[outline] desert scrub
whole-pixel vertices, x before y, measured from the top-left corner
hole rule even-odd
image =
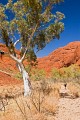
[[[54,68],[52,69],[51,74],[51,79],[53,79],[53,81],[58,82],[70,82],[71,78],[73,80],[77,79],[77,81],[80,85],[80,80],[79,82],[80,76],[80,67],[77,65],[72,65],[68,67],[64,67],[60,69]]]
[[[54,115],[56,112],[58,108],[58,99],[53,97],[54,96],[45,96],[45,98],[42,104],[43,112],[49,115]]]
[[[48,95],[53,91],[52,84],[53,84],[50,80],[49,82],[49,78],[48,80],[46,79],[44,79],[40,81],[40,88],[44,95]]]
[[[55,68],[53,68],[51,72],[51,77],[56,80],[59,79],[63,78],[62,77],[62,75],[59,69]]]
[[[14,77],[20,80],[21,78],[22,80],[22,76],[21,73],[16,73]]]
[[[60,87],[57,83],[55,86],[55,84],[51,82],[46,80],[41,80],[43,81],[35,81],[35,87],[33,87],[33,89],[32,94],[30,100],[31,98],[31,102],[35,108],[38,112],[45,112],[43,113],[47,112],[51,114],[55,114],[55,112],[57,109],[57,103],[56,102],[58,101],[59,97],[59,87]],[[55,98],[56,100],[57,101],[54,100]],[[51,103],[50,101],[51,99]],[[53,101],[55,102],[52,102]]]
[[[63,78],[78,78],[80,75],[80,67],[76,65],[72,65],[68,67],[64,67],[60,69],[63,71]]]
[[[31,71],[31,75],[30,79],[33,80],[37,81],[42,80],[45,78],[46,74],[45,70],[36,68],[35,70],[35,68]]]
[[[68,88],[71,95],[75,98],[80,97],[80,87],[77,83],[73,82],[69,82],[68,84]]]

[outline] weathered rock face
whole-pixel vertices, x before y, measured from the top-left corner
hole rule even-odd
[[[18,79],[14,76],[18,73],[18,70],[16,66],[16,62],[12,59],[10,58],[8,54],[7,55],[8,50],[5,45],[1,44],[0,45],[0,50],[4,51],[6,54],[1,57],[1,53],[0,56],[0,86],[3,85],[11,85],[21,83],[21,81],[20,80],[16,80]],[[6,74],[5,72],[10,73],[8,74],[12,74],[10,75]],[[19,53],[19,51],[16,52]]]
[[[38,58],[38,68],[42,68],[46,70],[47,72],[51,70],[51,69],[55,67],[58,68],[67,67],[71,65],[72,64],[76,64],[80,65],[80,42],[78,41],[74,41],[76,42],[72,42],[68,44],[68,45],[61,48],[58,48],[58,49],[54,51],[50,54],[47,56],[42,58]]]
[[[72,64],[76,64],[80,65],[80,42],[78,41],[74,41],[76,42],[69,43],[68,45],[61,48],[59,48],[47,56],[42,58],[38,58],[38,66],[36,66],[40,69],[44,69],[47,73],[51,73],[49,72],[53,69],[52,68],[56,67],[57,68],[67,67],[71,65]],[[0,56],[0,70],[6,71],[7,72],[11,74],[17,74],[19,72],[16,66],[16,62],[10,58],[8,54],[5,54],[2,58]],[[4,83],[8,84],[17,83],[19,82],[15,79],[15,77],[7,75],[4,73],[0,71],[0,85],[4,84]],[[8,50],[5,45],[1,44],[0,45],[0,50],[2,50],[6,52],[7,53],[8,51]],[[19,51],[16,50],[18,54],[19,54]],[[25,64],[27,64],[26,60],[24,63]]]
[[[8,50],[4,44],[0,44],[0,50],[5,52],[5,55],[2,56],[2,58],[0,53],[0,66],[1,70],[6,70],[7,72],[10,68],[10,71],[13,71],[11,72],[15,71],[15,73],[17,69],[16,68],[16,62],[12,59],[10,58],[8,54],[7,55]],[[19,55],[19,51],[17,50],[16,51]]]

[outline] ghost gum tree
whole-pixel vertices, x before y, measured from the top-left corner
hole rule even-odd
[[[36,50],[36,52],[42,49],[52,40],[56,38],[58,38],[59,40],[60,34],[64,29],[64,24],[60,21],[64,18],[64,14],[60,13],[62,12],[56,12],[54,15],[52,11],[53,11],[54,5],[58,4],[61,2],[63,2],[63,0],[8,0],[8,1],[5,5],[1,3],[0,4],[0,40],[5,44],[8,49],[8,53],[11,58],[17,62],[19,70],[21,73],[23,77],[24,85],[24,96],[28,95],[31,91],[30,85],[29,82],[29,76],[23,64],[23,62],[26,56],[29,56],[26,58],[28,58],[33,61],[37,60],[36,59],[36,56],[34,50],[35,48]],[[15,50],[17,44],[19,44],[20,52],[20,56],[18,55],[17,54]]]

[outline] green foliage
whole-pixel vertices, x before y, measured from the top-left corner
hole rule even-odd
[[[29,74],[31,70],[31,66],[28,64],[29,65],[25,66],[26,71],[27,71]]]
[[[41,69],[35,68],[37,69],[33,69],[31,72],[31,80],[36,80],[36,81],[45,79],[46,73],[43,69]]]
[[[62,76],[59,69],[55,68],[53,68],[51,74],[52,78],[55,79],[60,79]]]
[[[70,65],[72,66],[62,68],[63,72],[64,70],[63,78],[75,78],[80,77],[80,70],[79,66],[75,65]]]
[[[13,0],[8,0],[7,4],[5,5],[0,4],[0,38],[6,45],[9,49],[10,43],[10,42],[15,43],[13,42],[17,40],[17,36],[19,36],[21,47],[21,58],[24,53],[26,48],[27,48],[27,52],[25,53],[29,54],[28,56],[29,60],[32,60],[33,62],[33,58],[35,61],[36,57],[35,54],[34,49],[37,48],[36,51],[38,51],[44,48],[49,42],[55,38],[60,38],[60,34],[64,29],[64,24],[60,21],[64,18],[64,14],[60,13],[62,12],[57,12],[54,14],[51,12],[54,5],[59,3],[63,1],[64,0],[17,0],[13,2]],[[5,14],[8,13],[5,11],[10,11],[12,17],[10,19],[10,15],[9,14]],[[9,51],[10,53],[10,50]]]
[[[27,53],[26,57],[28,60],[28,62],[32,62],[30,61],[35,62],[36,62],[37,57],[34,52],[33,50],[29,50]]]
[[[80,78],[80,67],[76,65],[72,65],[68,67],[64,67],[60,69],[55,69],[57,68],[52,69],[52,71],[51,75],[53,79],[66,81],[67,80],[69,79]]]

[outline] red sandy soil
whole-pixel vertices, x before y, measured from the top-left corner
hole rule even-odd
[[[0,72],[0,86],[7,85],[12,85],[21,84],[23,82],[20,80],[18,80],[6,74]]]
[[[5,85],[13,85],[20,84],[23,82],[21,80],[17,80],[15,77],[15,75],[19,72],[16,66],[16,62],[9,57],[7,53],[8,52],[8,49],[4,46],[6,45],[0,44],[0,50],[4,51],[5,53],[6,51],[6,54],[1,57],[0,58],[0,71],[1,69],[0,74],[0,86]],[[3,72],[6,72],[10,74],[6,74]],[[16,52],[19,54],[19,51]]]

